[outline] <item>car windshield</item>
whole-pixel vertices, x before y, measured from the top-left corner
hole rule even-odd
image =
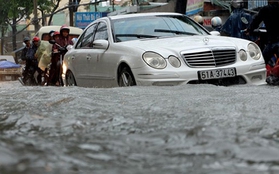
[[[195,35],[208,35],[208,33],[198,25],[186,16],[148,16],[144,17],[136,17],[128,18],[116,19],[112,21],[114,38],[116,42],[120,42],[148,38],[171,37],[179,35],[186,35],[190,36]]]

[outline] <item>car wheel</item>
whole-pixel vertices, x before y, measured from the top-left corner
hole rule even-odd
[[[136,85],[133,75],[131,71],[128,67],[124,67],[120,72],[118,79],[118,83],[119,87],[134,86]]]
[[[77,86],[73,73],[70,71],[68,71],[66,75],[66,86]]]

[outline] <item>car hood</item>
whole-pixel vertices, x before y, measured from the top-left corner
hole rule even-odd
[[[166,50],[178,52],[202,48],[223,47],[246,47],[243,49],[246,49],[247,43],[250,43],[248,41],[241,39],[234,38],[230,37],[216,36],[209,35],[205,36],[192,36],[180,37],[162,38],[156,39],[158,38],[146,39],[138,40],[125,42],[121,42],[126,47],[142,49],[144,51],[157,51]]]

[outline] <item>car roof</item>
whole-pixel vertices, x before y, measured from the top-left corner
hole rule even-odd
[[[60,31],[61,26],[57,26],[53,25],[51,26],[45,26],[41,27],[35,35],[39,37],[41,39],[42,39],[42,35],[47,33],[48,34],[51,30],[56,31]],[[83,31],[83,29],[76,27],[68,26],[70,29],[70,34],[80,35]]]
[[[42,32],[46,33],[44,32],[48,33],[52,30],[56,31],[60,31],[61,26],[44,26],[40,28],[38,32]],[[83,30],[81,28],[69,26],[67,27],[70,28],[70,33],[81,33]]]
[[[112,16],[108,16],[109,18],[114,19],[118,19],[130,17],[137,17],[152,16],[156,16],[163,15],[161,16],[168,15],[177,15],[175,16],[180,15],[180,16],[183,15],[179,13],[167,12],[151,12],[149,13],[138,13],[128,14],[124,14]]]

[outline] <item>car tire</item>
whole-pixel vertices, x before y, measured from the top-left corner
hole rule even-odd
[[[70,71],[69,70],[66,74],[66,86],[77,86],[76,81],[72,72]]]
[[[119,87],[134,86],[136,85],[136,83],[133,75],[131,71],[128,67],[125,67],[120,71],[118,79],[118,83]]]

